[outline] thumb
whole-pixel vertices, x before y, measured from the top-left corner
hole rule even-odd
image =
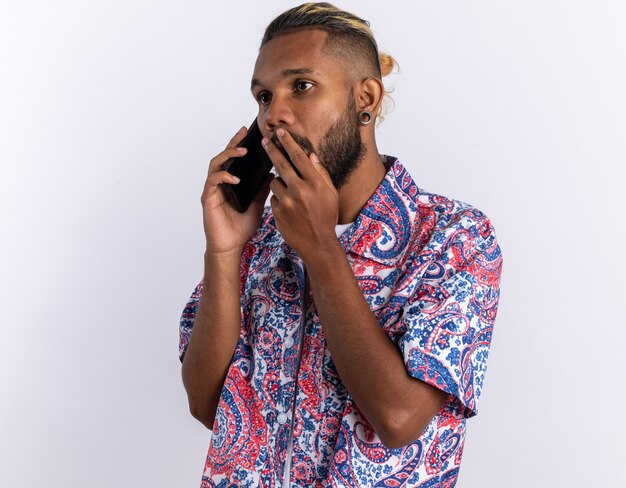
[[[315,168],[325,181],[331,188],[335,188],[333,183],[327,170],[321,162],[318,157],[315,153],[311,153],[310,157],[313,164]]]

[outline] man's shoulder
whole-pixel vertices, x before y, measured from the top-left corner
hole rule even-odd
[[[436,228],[450,228],[448,227],[467,228],[490,221],[485,213],[472,204],[451,197],[421,189],[420,188],[416,201],[418,208],[418,213],[421,218],[431,216],[436,219]]]
[[[406,167],[396,157],[386,156],[389,167],[388,180],[391,184],[391,192],[403,200],[413,217],[414,229],[418,230],[426,226],[434,230],[469,228],[489,223],[489,219],[485,213],[473,205],[452,197],[424,189],[413,178]]]

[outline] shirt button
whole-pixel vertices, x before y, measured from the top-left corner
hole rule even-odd
[[[288,336],[284,342],[286,348],[289,348],[293,346],[294,342],[292,337],[290,335],[289,338]]]
[[[282,412],[278,414],[277,419],[279,424],[286,424],[288,419],[286,413]]]

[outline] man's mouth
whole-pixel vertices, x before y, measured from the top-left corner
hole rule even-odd
[[[287,160],[290,160],[289,156],[284,148],[278,139],[276,133],[273,133],[271,137],[271,141],[279,150]]]
[[[271,138],[271,142],[277,147],[281,149],[282,149],[282,145],[279,140],[275,132],[273,132]]]
[[[289,133],[294,140],[301,148],[308,157],[314,150],[310,142],[306,137],[302,136],[289,132]],[[286,150],[280,142],[275,132],[274,131],[270,139],[279,150],[284,156],[287,160],[291,160]]]

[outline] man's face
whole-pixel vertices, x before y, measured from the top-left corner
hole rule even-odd
[[[328,171],[336,188],[343,186],[349,176],[358,166],[364,154],[352,91],[336,58],[322,51],[327,34],[319,30],[304,30],[280,36],[270,41],[261,49],[255,66],[251,89],[259,107],[258,123],[264,136],[272,138],[275,144],[274,130],[281,127],[288,131],[307,153],[315,152]]]

